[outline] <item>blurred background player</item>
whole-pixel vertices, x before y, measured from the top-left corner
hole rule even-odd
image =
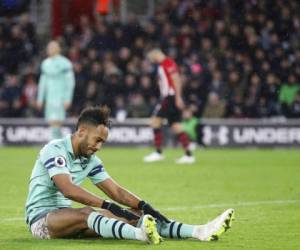
[[[182,97],[181,84],[180,76],[175,62],[169,58],[159,49],[153,49],[147,53],[147,57],[151,63],[158,64],[158,81],[161,99],[159,104],[155,107],[150,124],[153,129],[154,137],[154,143],[156,151],[144,157],[144,162],[152,162],[164,160],[162,153],[162,141],[163,143],[162,124],[163,118],[168,119],[168,124],[176,135],[178,139],[185,151],[185,155],[175,161],[179,164],[190,164],[196,161],[189,148],[190,141],[187,135],[183,130],[181,123],[181,117],[184,104]]]
[[[51,139],[57,139],[62,137],[61,128],[62,124],[66,117],[66,112],[69,108],[72,102],[74,88],[75,82],[74,78],[74,74],[71,62],[65,57],[61,55],[61,49],[59,43],[56,41],[50,41],[47,47],[47,53],[48,57],[42,62],[41,67],[41,74],[38,88],[37,107],[40,111],[44,104],[44,114],[46,119],[50,126],[51,130]]]

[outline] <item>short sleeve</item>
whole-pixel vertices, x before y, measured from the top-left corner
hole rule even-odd
[[[70,174],[69,169],[68,171],[65,155],[62,149],[59,148],[59,146],[53,145],[46,145],[41,151],[40,155],[40,159],[43,166],[48,172],[50,177],[51,178],[56,175],[61,174]]]
[[[88,174],[88,176],[94,185],[95,184],[105,181],[103,180],[105,180],[110,178],[109,174],[105,171],[102,161],[96,156],[95,155],[91,163],[89,163],[93,165],[93,166]]]
[[[45,61],[43,61],[41,65],[40,70],[41,75],[44,74],[45,74],[45,67],[46,69]]]
[[[70,73],[68,72],[72,71],[72,65],[69,61],[65,60],[64,62],[63,73]]]

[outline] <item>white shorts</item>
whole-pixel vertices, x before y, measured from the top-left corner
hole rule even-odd
[[[47,225],[47,218],[48,216],[46,215],[32,224],[30,228],[32,234],[35,238],[42,239],[50,239],[50,237]]]

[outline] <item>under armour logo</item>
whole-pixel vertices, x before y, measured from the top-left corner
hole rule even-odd
[[[214,129],[210,126],[205,126],[203,129],[203,141],[205,144],[206,145],[211,145],[213,141],[217,141],[219,145],[224,145],[229,143],[229,137],[228,139],[229,130],[228,128],[224,126],[220,126],[220,127]]]

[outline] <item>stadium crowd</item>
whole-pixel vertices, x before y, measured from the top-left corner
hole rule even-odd
[[[178,63],[182,79],[184,98],[189,110],[199,117],[214,118],[224,117],[237,118],[255,118],[280,116],[300,118],[300,5],[297,0],[283,1],[284,0],[264,1],[249,0],[245,1],[200,1],[187,0],[183,1],[173,0],[166,5],[157,7],[154,19],[140,21],[130,13],[127,24],[122,24],[119,17],[115,15],[104,17],[97,15],[93,21],[82,15],[78,26],[69,24],[65,26],[63,34],[59,39],[64,48],[64,54],[72,61],[76,78],[76,86],[70,115],[77,115],[84,106],[107,103],[112,109],[115,117],[146,117],[150,115],[153,107],[159,98],[156,80],[156,68],[145,59],[145,52],[151,47],[160,47]],[[0,117],[11,117],[35,116],[34,102],[36,94],[39,71],[36,62],[43,54],[42,46],[38,44],[34,26],[25,13],[15,22],[6,20],[0,24]]]

